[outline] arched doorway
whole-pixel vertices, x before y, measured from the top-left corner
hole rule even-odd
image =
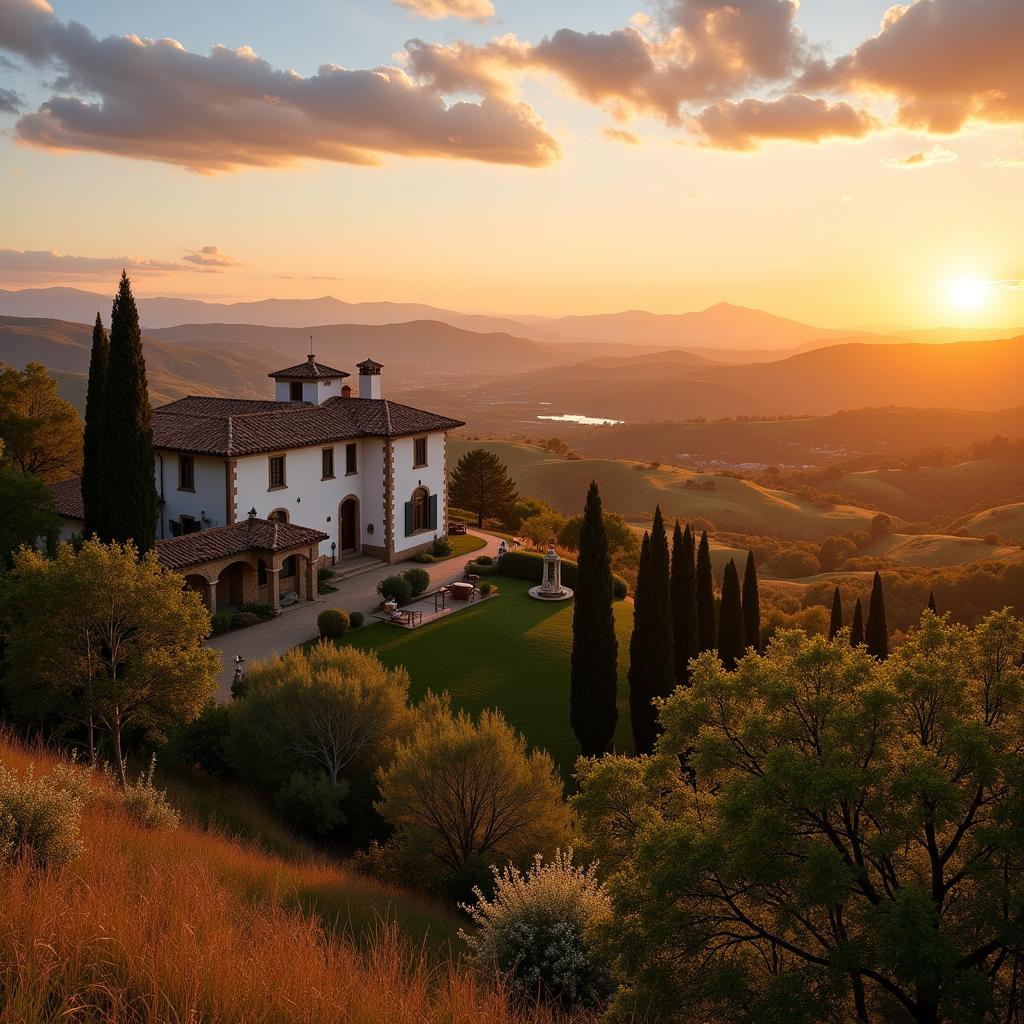
[[[216,610],[209,607],[210,603],[210,589],[209,582],[205,576],[198,574],[189,574],[185,576],[185,589],[196,592],[200,594],[207,609],[212,612]]]
[[[230,607],[238,609],[246,602],[246,586],[247,578],[254,573],[253,568],[245,562],[237,561],[222,570],[217,585],[217,604],[219,608]]]
[[[339,507],[339,552],[342,557],[353,554],[360,552],[359,533],[359,500],[354,496],[349,496],[342,501]]]

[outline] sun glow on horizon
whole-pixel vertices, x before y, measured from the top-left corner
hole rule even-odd
[[[977,277],[964,275],[956,278],[949,284],[947,293],[950,304],[961,312],[972,312],[980,309],[985,303],[991,290],[989,282]]]

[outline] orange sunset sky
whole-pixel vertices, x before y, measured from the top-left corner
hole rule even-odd
[[[228,299],[333,295],[352,301],[390,299],[501,313],[608,312],[629,307],[677,313],[725,300],[824,325],[1024,326],[1024,7],[1020,0],[919,0],[897,8],[870,0],[564,0],[325,0],[140,3],[127,0],[0,0],[0,288],[68,285],[109,293],[123,264],[139,292]]]

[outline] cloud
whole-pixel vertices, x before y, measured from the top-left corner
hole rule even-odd
[[[455,17],[474,20],[484,20],[494,16],[495,10],[491,0],[394,0],[395,4],[421,17],[436,19]]]
[[[1013,169],[1024,168],[1024,155],[1020,156],[998,157],[987,162],[982,166],[991,167]]]
[[[897,103],[897,117],[902,126],[939,133],[954,133],[969,122],[1008,123],[1024,121],[1024,4],[1019,0],[919,0],[891,8],[885,15],[880,32],[831,65],[819,61],[808,69],[802,81],[806,87],[845,90],[865,90],[893,97]]]
[[[118,274],[123,269],[135,274],[160,274],[191,269],[179,262],[127,257],[90,257],[73,255],[51,250],[22,250],[5,248],[0,250],[0,271],[50,275],[70,275],[78,277],[104,277]]]
[[[727,101],[707,107],[693,119],[693,127],[703,145],[738,151],[752,151],[768,140],[783,140],[812,143],[831,138],[862,138],[879,125],[873,116],[844,102],[832,104],[823,99],[797,94],[790,94],[770,101],[749,98],[739,102]]]
[[[24,101],[18,93],[12,90],[4,88],[0,88],[0,113],[18,114],[24,105]]]
[[[935,165],[955,162],[958,158],[958,154],[937,144],[928,149],[915,151],[901,158],[889,158],[881,161],[882,165],[896,170],[910,170],[924,168]]]
[[[530,105],[487,93],[480,102],[446,102],[435,88],[417,83],[396,66],[357,71],[326,63],[311,77],[273,68],[249,48],[214,47],[207,56],[190,52],[175,40],[117,36],[98,39],[83,25],[58,20],[45,0],[5,0],[0,6],[0,48],[42,66],[58,66],[57,93],[18,120],[14,134],[23,143],[59,150],[84,150],[175,164],[202,172],[228,171],[244,166],[279,166],[310,159],[366,165],[377,163],[384,154],[451,158],[530,166],[544,165],[558,158],[560,148]]]
[[[601,128],[602,134],[610,140],[632,146],[637,146],[640,142],[639,138],[633,133],[627,130],[605,126]]]
[[[241,265],[238,261],[224,253],[215,245],[208,245],[196,250],[187,250],[187,254],[182,259],[187,262],[199,266],[209,268],[218,268],[235,267]]]

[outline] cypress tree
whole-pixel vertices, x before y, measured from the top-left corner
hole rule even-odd
[[[937,606],[934,595],[934,591],[930,591],[929,596],[928,604],[928,608],[932,613],[937,615]]]
[[[117,295],[113,301],[109,347],[109,365],[103,399],[101,447],[105,454],[104,469],[105,500],[101,540],[134,541],[141,554],[154,546],[158,507],[155,487],[151,416],[138,314],[127,274],[122,272]]]
[[[596,482],[592,482],[588,491],[581,529],[573,617],[573,642],[571,658],[570,720],[584,756],[597,756],[609,751],[617,720],[617,644],[613,608],[613,584],[600,496]]]
[[[705,529],[702,534],[698,549],[696,565],[696,593],[698,636],[698,649],[700,653],[716,649],[716,631],[713,576],[707,532]]]
[[[109,359],[109,341],[98,311],[93,330],[86,400],[81,485],[84,510],[84,535],[103,534],[103,504],[106,490],[102,457],[103,402]]]
[[[739,578],[734,560],[730,560],[725,569],[723,576],[719,618],[718,655],[727,671],[734,671],[745,650],[745,630]]]
[[[685,685],[689,685],[689,661],[697,655],[697,620],[694,535],[688,524],[683,532],[677,519],[675,526],[672,551],[671,579],[674,647],[674,660],[677,679]]]
[[[760,653],[760,616],[759,587],[754,556],[752,551],[748,551],[743,581],[742,594],[742,610],[744,626],[744,646]]]
[[[852,647],[856,647],[864,644],[864,632],[862,607],[860,597],[856,601],[851,625],[850,642]]]
[[[885,660],[888,655],[888,635],[884,599],[880,574],[877,570],[874,576],[866,625],[864,631],[867,648],[871,655],[880,660]]]
[[[675,686],[672,615],[668,544],[659,507],[655,513],[651,534],[645,534],[641,550],[640,564],[634,603],[634,625],[631,639],[629,676],[631,721],[637,753],[652,753],[659,729],[652,699],[669,695]]]
[[[842,603],[840,589],[837,585],[834,590],[828,636],[830,641],[836,637],[843,627],[843,622]]]

